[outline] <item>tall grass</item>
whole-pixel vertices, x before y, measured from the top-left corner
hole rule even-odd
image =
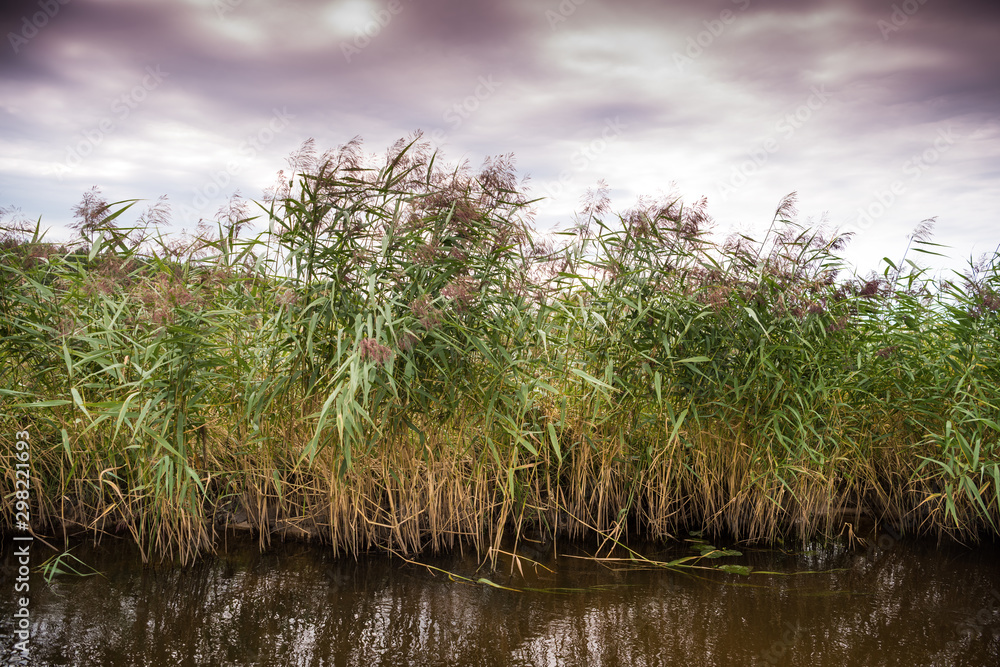
[[[443,169],[423,142],[394,144],[379,164],[366,159],[356,141],[319,156],[308,141],[256,212],[238,200],[196,235],[171,239],[159,233],[168,213],[161,200],[129,226],[123,221],[135,201],[109,205],[92,190],[77,209],[81,242],[62,248],[46,242],[39,230],[8,225],[0,248],[0,419],[5,433],[31,429],[34,505],[39,528],[130,533],[146,553],[190,558],[212,546],[223,521],[254,527],[264,542],[275,534],[313,537],[349,554],[378,547],[406,553],[463,546],[499,550],[501,540],[586,535],[617,539],[635,530],[660,539],[690,528],[759,540],[836,534],[863,515],[917,532],[966,538],[995,533],[1000,512],[999,274],[996,254],[949,281],[933,281],[910,259],[865,279],[844,275],[843,239],[795,225],[793,195],[782,200],[765,237],[713,241],[704,201],[645,200],[622,214],[611,214],[601,192],[588,202],[572,229],[549,238],[532,228],[531,204],[508,156],[487,161],[481,170]],[[3,443],[4,503],[13,505],[14,440]],[[911,239],[914,251],[935,252],[922,230]],[[243,231],[255,222],[267,230],[249,238]]]

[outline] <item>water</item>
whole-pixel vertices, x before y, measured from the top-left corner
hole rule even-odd
[[[47,585],[40,574],[32,575],[30,604],[32,663],[36,665],[761,665],[1000,665],[1000,549],[992,545],[970,549],[888,539],[868,548],[818,547],[816,552],[743,549],[744,556],[717,560],[784,574],[740,576],[714,571],[674,572],[568,557],[587,554],[593,543],[520,550],[552,572],[522,560],[520,570],[504,555],[493,570],[472,556],[421,557],[419,562],[466,577],[516,589],[508,590],[461,581],[429,568],[381,555],[334,559],[319,546],[279,542],[262,554],[254,542],[231,536],[219,553],[185,569],[168,565],[143,566],[134,550],[119,542],[77,545],[72,552],[103,574],[91,577],[60,576]],[[0,606],[0,655],[9,660],[13,608],[13,541],[5,536]],[[645,544],[643,554],[665,560],[692,552],[687,545],[659,548]],[[53,553],[36,541],[31,548],[36,566]]]

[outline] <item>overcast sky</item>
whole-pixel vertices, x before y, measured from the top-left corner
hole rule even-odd
[[[467,159],[477,167],[486,156],[512,152],[534,195],[546,197],[537,214],[541,228],[568,223],[586,189],[605,179],[616,210],[628,209],[639,196],[675,192],[692,201],[704,195],[718,226],[763,234],[782,195],[797,190],[801,217],[857,233],[847,256],[867,271],[885,254],[898,259],[918,222],[936,215],[935,239],[959,260],[995,249],[1000,233],[1000,2],[963,0],[847,1],[735,0],[666,2],[579,0],[484,2],[453,0],[349,0],[273,2],[254,0],[5,0],[0,15],[0,207],[13,206],[64,236],[74,203],[94,184],[111,200],[168,196],[177,229],[211,217],[233,191],[258,200],[292,151],[312,136],[320,148],[333,148],[359,135],[373,154],[420,128],[449,160]]]

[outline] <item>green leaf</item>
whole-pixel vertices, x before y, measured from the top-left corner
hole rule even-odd
[[[591,384],[604,389],[613,391],[613,387],[591,375],[585,371],[575,368],[570,368],[571,372]]]
[[[71,387],[71,392],[73,399],[73,401],[81,410],[87,417],[88,419],[92,419],[91,416],[86,407],[82,397],[76,387]]]
[[[538,456],[538,452],[536,448],[525,438],[521,435],[518,435],[516,439],[518,443],[528,451],[534,456]]]
[[[488,579],[484,578],[478,578],[477,583],[483,584],[491,587],[503,590],[519,592],[516,589],[500,585],[493,582]]]
[[[769,337],[766,330],[760,321],[755,311],[748,306],[744,306],[745,310],[751,318],[761,329],[764,333],[766,337]]]
[[[554,453],[556,454],[558,462],[561,464],[563,459],[560,446],[554,425],[551,422],[547,424],[547,428]]]
[[[45,408],[62,406],[72,404],[72,401],[64,399],[56,399],[54,400],[40,401],[28,403],[15,404],[13,407],[20,408]]]
[[[714,551],[710,554],[704,554],[708,558],[716,558],[734,556],[743,556],[742,552],[737,550],[727,549],[723,549]]]

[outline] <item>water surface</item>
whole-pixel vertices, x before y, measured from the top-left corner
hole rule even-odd
[[[32,665],[548,665],[1000,665],[1000,548],[986,545],[973,549],[883,538],[876,544],[852,550],[840,545],[795,550],[742,548],[743,556],[715,560],[783,573],[741,576],[712,571],[682,573],[569,557],[588,554],[596,544],[529,545],[519,552],[549,569],[501,557],[492,569],[470,554],[419,558],[420,562],[462,576],[518,590],[465,582],[432,569],[382,555],[336,559],[320,546],[279,542],[261,554],[256,542],[231,535],[218,554],[187,568],[141,564],[135,550],[120,542],[76,545],[72,552],[102,573],[85,579],[63,575],[46,585],[40,574],[31,575]],[[8,645],[14,608],[11,592],[0,599],[0,635]],[[641,549],[649,557],[668,560],[692,551],[684,544],[666,548],[647,545]],[[12,540],[4,539],[3,591],[13,591]],[[31,554],[37,565],[52,553],[35,541]]]

